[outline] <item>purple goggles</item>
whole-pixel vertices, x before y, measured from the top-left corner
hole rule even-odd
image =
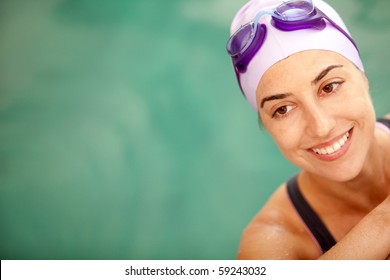
[[[226,46],[228,54],[231,56],[237,77],[239,79],[239,73],[245,73],[250,62],[262,45],[265,39],[267,31],[266,25],[258,23],[259,19],[266,14],[272,16],[271,24],[276,28],[283,31],[292,31],[306,29],[312,29],[323,30],[326,26],[326,20],[350,40],[357,50],[358,49],[355,43],[348,33],[339,26],[314,5],[311,0],[297,0],[285,2],[273,9],[265,10],[260,11],[252,21],[244,25],[233,34],[228,41]]]

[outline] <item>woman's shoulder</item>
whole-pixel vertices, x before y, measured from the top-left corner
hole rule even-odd
[[[289,200],[286,189],[286,184],[282,184],[274,193],[260,211],[255,216],[243,232],[237,257],[240,259],[307,259],[319,257],[317,248],[311,240],[310,236],[305,229],[303,223],[299,218]]]

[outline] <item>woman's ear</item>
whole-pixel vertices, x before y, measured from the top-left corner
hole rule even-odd
[[[261,118],[260,113],[256,114],[258,115],[258,124],[260,129],[263,130],[264,128],[263,123]]]

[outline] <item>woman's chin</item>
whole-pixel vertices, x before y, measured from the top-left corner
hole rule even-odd
[[[341,182],[345,183],[346,182],[353,181],[360,174],[361,170],[361,168],[355,167],[355,168],[351,167],[347,168],[340,168],[336,170],[329,168],[325,168],[325,170],[315,169],[311,169],[311,173],[315,174],[318,176],[323,177],[329,180],[336,182]]]

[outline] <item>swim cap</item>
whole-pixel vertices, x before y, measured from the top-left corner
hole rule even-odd
[[[275,63],[293,54],[306,50],[326,50],[335,52],[345,57],[353,63],[362,71],[364,70],[359,53],[354,44],[341,32],[326,20],[326,27],[321,30],[311,28],[292,31],[283,31],[278,29],[271,24],[271,19],[270,15],[261,16],[258,22],[265,25],[267,29],[266,36],[263,43],[260,48],[249,63],[245,72],[237,74],[241,88],[246,98],[252,107],[257,111],[256,92],[259,82],[264,73]],[[252,21],[260,11],[276,7],[286,1],[278,0],[251,0],[240,9],[234,18],[231,27],[231,34],[233,34],[242,26]],[[320,0],[313,0],[314,5],[346,32],[349,33],[343,21],[335,10],[326,3]]]

